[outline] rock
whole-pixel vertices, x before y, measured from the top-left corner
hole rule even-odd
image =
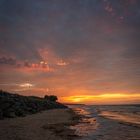
[[[3,113],[1,109],[0,112],[0,120],[3,119]]]
[[[22,116],[22,117],[26,116],[24,110],[20,108],[19,108],[15,110],[15,115],[18,116]]]
[[[27,114],[31,114],[39,112],[45,110],[49,109],[62,108],[67,108],[66,106],[60,103],[53,101],[47,100],[43,98],[32,96],[23,96],[16,94],[11,94],[7,92],[1,91],[0,92],[0,119],[7,117],[13,118],[17,116],[26,116]]]
[[[11,108],[12,109],[5,110],[3,113],[4,118],[5,117],[12,118],[16,117],[15,111]]]

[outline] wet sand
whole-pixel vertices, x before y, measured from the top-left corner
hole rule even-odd
[[[75,130],[75,134],[82,137],[81,138],[81,139],[85,138],[87,136],[91,133],[95,133],[93,132],[96,131],[98,127],[99,124],[98,123],[95,118],[91,116],[91,114],[87,111],[81,108],[73,108],[73,111],[80,116],[81,116],[78,123],[69,127],[74,130]]]
[[[10,119],[0,120],[0,140],[73,140],[78,137],[74,134],[74,130],[69,129],[70,124],[71,125],[74,125],[77,121],[77,117],[75,113],[69,109],[53,109],[55,110],[50,110],[35,114],[24,117]]]
[[[76,130],[77,134],[79,134],[82,136],[80,140],[140,140],[140,128],[139,123],[137,119],[137,117],[135,121],[131,118],[133,117],[128,118],[129,117],[125,115],[125,117],[127,120],[123,117],[119,115],[115,113],[115,117],[114,116],[113,117],[114,113],[113,114],[110,112],[112,114],[105,114],[108,112],[103,112],[99,111],[99,107],[94,106],[94,107],[81,106],[77,106],[76,113],[83,115],[83,116],[86,116],[82,118],[86,118],[86,122],[81,122],[81,123],[74,126],[74,127]],[[76,107],[76,106],[74,106],[74,111]],[[136,123],[132,123],[133,120]],[[77,111],[78,110],[80,111]]]

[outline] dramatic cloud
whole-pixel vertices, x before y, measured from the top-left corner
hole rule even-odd
[[[33,83],[33,86],[27,90],[23,90],[22,87],[18,87],[17,91],[22,94],[35,94],[41,96],[47,93],[52,92],[60,97],[67,99],[67,96],[79,96],[86,95],[91,96],[110,93],[111,94],[122,94],[131,95],[140,93],[140,89],[139,85],[140,81],[140,46],[139,48],[140,40],[140,11],[139,13],[140,4],[140,0],[69,0],[58,0],[60,1],[53,0],[49,1],[37,0],[23,0],[25,1],[18,0],[6,1],[0,0],[0,50],[1,48],[0,57],[0,68],[1,72],[0,75],[1,83]],[[13,91],[17,88],[10,86],[7,90]],[[6,89],[5,85],[0,84],[0,88]]]

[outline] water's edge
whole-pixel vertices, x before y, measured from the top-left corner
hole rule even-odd
[[[97,106],[77,105],[72,105],[68,107],[72,108],[77,114],[78,114],[83,116],[79,124],[75,125],[76,126],[71,126],[71,129],[75,129],[76,130],[76,134],[81,136],[84,137],[80,140],[110,140],[108,139],[117,140],[136,140],[140,139],[140,133],[139,135],[140,127],[139,106]]]

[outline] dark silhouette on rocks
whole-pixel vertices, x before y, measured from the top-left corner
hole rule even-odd
[[[0,90],[0,119],[2,119],[7,117],[12,118],[19,116],[26,116],[27,114],[31,114],[39,112],[45,110],[49,109],[62,108],[66,108],[68,107],[58,102],[56,102],[57,98],[58,97],[54,95],[48,96],[47,95],[43,98],[38,97],[34,96],[24,96],[16,94],[12,94],[5,91]]]
[[[49,95],[45,95],[44,98],[44,99],[55,102],[58,100],[57,96],[53,95],[47,96]]]

